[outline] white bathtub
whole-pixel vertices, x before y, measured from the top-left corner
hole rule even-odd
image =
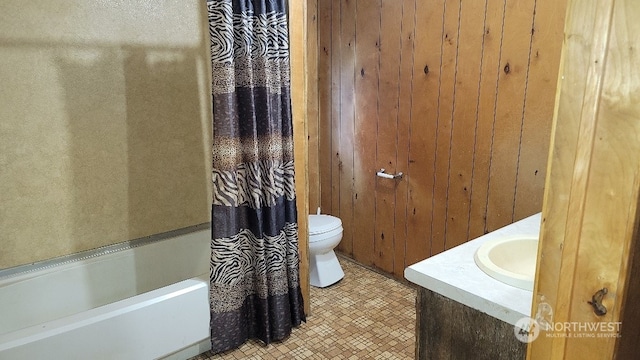
[[[79,254],[72,257],[0,272],[0,359],[125,359],[188,358],[209,349],[209,334],[208,278],[210,251],[210,230],[205,225]]]

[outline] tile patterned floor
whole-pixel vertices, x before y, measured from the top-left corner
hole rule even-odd
[[[236,350],[217,355],[201,354],[191,360],[220,359],[275,359],[385,359],[413,359],[415,350],[415,303],[416,291],[410,287],[365,268],[345,258],[339,258],[345,273],[345,278],[337,284],[323,289],[311,287],[311,313],[306,322],[298,328],[294,329],[290,337],[284,341],[266,346],[257,341],[249,341]]]

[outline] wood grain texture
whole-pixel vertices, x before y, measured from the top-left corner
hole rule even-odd
[[[397,123],[396,172],[408,173],[409,161],[410,123],[413,96],[412,89],[413,67],[413,54],[415,43],[415,0],[403,0],[400,47],[399,89]],[[407,266],[406,256],[407,238],[408,194],[408,181],[399,181],[396,185],[396,195],[394,243],[394,274],[402,274]]]
[[[306,84],[307,80],[306,48],[307,42],[307,16],[306,0],[289,2],[289,13],[295,15],[290,18],[291,39],[290,40],[292,112],[294,138],[296,198],[299,238],[300,276],[300,284],[304,300],[305,313],[309,314],[310,310],[309,258],[308,252],[309,244],[308,218],[307,213],[309,205],[308,160],[307,100]]]
[[[306,84],[307,98],[307,122],[309,149],[308,148],[309,164],[309,212],[314,214],[321,204],[320,153],[320,144],[319,99],[318,62],[319,58],[318,25],[318,0],[307,0],[307,39],[306,48],[307,70]]]
[[[480,91],[480,85],[485,17],[477,15],[485,13],[485,1],[475,1],[468,3],[461,3],[459,25],[459,46],[456,58],[456,78],[450,139],[450,147],[448,157],[449,164],[446,202],[457,206],[447,206],[445,229],[445,250],[456,246],[467,241],[468,237],[471,187],[473,170],[473,151],[454,151],[456,150],[474,146],[476,140],[478,101],[469,101],[465,99],[477,99]]]
[[[637,276],[631,264],[635,245],[640,181],[640,144],[637,140],[640,133],[640,74],[638,70],[640,61],[634,53],[640,40],[637,18],[640,13],[640,4],[632,1],[603,1],[594,6],[590,1],[571,1],[568,9],[559,89],[555,119],[552,152],[543,215],[547,222],[543,224],[539,266],[534,291],[534,310],[543,300],[553,306],[554,322],[603,323],[627,322],[620,310],[629,290],[630,279]],[[553,337],[534,342],[529,352],[529,358],[612,358],[619,337],[597,337],[588,339],[573,337]],[[603,301],[608,310],[605,316],[596,316],[587,301],[602,287],[609,290]],[[632,322],[638,319],[632,311],[628,320]]]
[[[497,85],[500,72],[500,51],[502,40],[506,0],[486,0],[483,39],[482,70],[479,86],[480,90],[477,101],[478,108],[476,116],[476,131],[474,139],[472,176],[470,191],[470,208],[468,238],[473,239],[486,233],[487,207],[489,181],[492,143],[489,139],[493,137],[495,122],[495,108],[497,96]]]
[[[431,222],[433,210],[433,197],[434,169],[436,156],[435,139],[437,128],[436,122],[438,107],[437,97],[440,81],[441,58],[439,50],[441,45],[444,9],[444,1],[429,2],[425,1],[416,1],[416,12],[415,17],[416,31],[413,59],[413,81],[412,104],[410,123],[409,152],[409,166],[406,180],[408,184],[407,223],[406,264],[412,264],[431,256],[432,231]]]
[[[399,36],[401,32],[402,10],[402,2],[395,0],[382,0],[380,25],[381,29],[379,44],[380,49],[379,68],[378,101],[377,105],[378,117],[376,145],[376,162],[375,169],[384,169],[389,173],[397,173],[396,155],[398,132],[398,114],[400,47]],[[375,210],[376,218],[375,223],[374,254],[373,265],[389,273],[394,271],[395,218],[396,190],[399,180],[376,177],[375,190]]]
[[[522,128],[516,184],[514,219],[520,219],[541,209],[542,205],[542,198],[538,196],[532,198],[530,194],[540,194],[544,192],[544,182],[538,180],[546,178],[546,167],[552,127],[553,107],[547,106],[555,101],[555,90],[559,67],[557,55],[561,51],[562,42],[556,40],[563,37],[564,19],[566,12],[566,1],[536,1],[531,52],[529,58],[529,67],[526,88]]]
[[[440,42],[440,53],[441,59],[437,114],[436,123],[437,129],[434,140],[436,145],[434,169],[433,200],[433,207],[431,217],[432,238],[431,247],[431,255],[437,254],[445,250],[448,203],[447,192],[449,187],[451,142],[453,115],[453,110],[455,99],[455,87],[457,80],[457,63],[460,46],[459,39],[461,1],[446,1],[443,16],[444,20]]]
[[[492,138],[488,196],[487,201],[487,230],[492,231],[513,222],[514,195],[516,191],[516,179],[518,160],[518,149],[522,142],[521,131],[525,93],[527,80],[535,1],[521,2],[507,1],[504,17],[502,44],[500,52],[500,69],[497,87],[497,96],[495,112],[495,119]],[[547,107],[551,108],[550,102]]]
[[[562,192],[555,193],[555,198],[566,199],[566,203],[549,201],[548,206],[564,206],[559,209],[543,207],[543,217],[563,222],[560,228],[543,228],[541,233],[543,254],[546,258],[545,264],[540,260],[540,265],[550,275],[539,283],[539,287],[535,292],[540,299],[546,298],[554,311],[554,321],[569,321],[570,300],[574,282],[580,231],[582,224],[587,181],[589,160],[593,147],[593,136],[595,132],[595,111],[602,75],[602,63],[598,64],[594,61],[605,56],[608,31],[602,31],[609,27],[609,16],[599,16],[603,13],[611,14],[611,4],[602,2],[599,7],[588,7],[583,3],[575,1],[570,3],[565,30],[565,38],[575,40],[566,42],[561,75],[565,77],[557,96],[558,116],[555,132],[561,131],[573,141],[554,145],[551,164],[565,160],[560,158],[556,159],[556,153],[570,152],[575,156],[567,172],[554,172],[552,167],[548,183],[550,188],[562,186]],[[550,338],[548,349],[542,349],[538,346],[532,347],[532,354],[541,351],[550,351],[550,356],[564,356],[566,349],[566,339],[558,339]],[[587,41],[580,41],[579,38],[590,35]],[[575,94],[580,94],[582,98],[574,99]],[[558,244],[553,240],[546,243],[547,239],[557,239]],[[566,168],[568,164],[557,164]],[[573,83],[568,82],[576,79],[580,80]]]
[[[418,290],[417,311],[417,330],[416,351],[417,359],[423,360],[430,359],[459,359],[516,360],[525,358],[527,345],[517,340],[513,332],[513,326],[427,289],[421,288]]]
[[[463,3],[459,0],[358,0],[342,1],[339,12],[333,0],[319,0],[319,72],[320,132],[320,170],[322,202],[340,202],[340,209],[327,208],[328,213],[346,218],[345,233],[339,250],[368,265],[374,265],[400,278],[406,266],[481,235],[490,228],[501,226],[540,211],[545,171],[534,172],[546,163],[546,151],[554,99],[552,89],[556,80],[553,69],[558,67],[563,17],[555,13],[564,3],[543,4],[533,23],[536,0],[511,1],[493,0]],[[406,174],[402,180],[394,182],[375,178],[375,172],[381,168]],[[352,55],[355,78],[350,82]],[[340,172],[339,181],[335,178],[336,160]],[[348,194],[350,175],[353,185],[352,194]],[[333,108],[323,112],[323,104]],[[332,44],[326,52],[323,44]],[[509,73],[504,72],[507,61]],[[355,29],[352,24],[355,11]]]
[[[418,291],[416,314],[417,316],[416,359],[447,359],[451,358],[451,351],[455,346],[452,342],[456,324],[451,321],[453,308],[452,303],[453,301],[429,290],[421,288]]]
[[[355,99],[355,68],[356,26],[356,0],[340,1],[341,11],[341,20],[340,24],[341,34],[340,96],[340,154],[339,158],[340,180],[340,215],[343,225],[343,238],[338,249],[347,255],[352,256],[353,250],[354,218],[354,199],[355,195],[354,186],[354,155]]]
[[[331,65],[331,96],[332,100],[331,115],[331,148],[330,152],[331,156],[331,184],[331,202],[330,213],[336,216],[340,217],[340,190],[341,154],[340,156],[341,128],[342,119],[341,116],[341,94],[341,65],[342,63],[341,58],[342,52],[341,23],[342,19],[341,4],[341,0],[332,0],[331,30],[332,40]]]
[[[597,106],[588,106],[589,112],[583,107],[583,116],[593,116],[596,120],[593,137],[582,224],[578,237],[580,242],[577,254],[576,272],[571,299],[569,317],[570,321],[622,321],[620,314],[622,300],[628,290],[624,286],[629,271],[630,251],[637,211],[640,176],[640,84],[640,61],[634,53],[640,41],[640,25],[637,20],[640,15],[640,5],[635,1],[614,1],[609,37],[605,44],[606,53],[601,57],[591,58],[594,64],[603,64],[602,73],[594,69],[597,74],[603,74],[600,92],[595,99]],[[601,341],[589,341],[580,338],[568,341],[565,353],[577,357],[585,357],[600,353],[605,357],[613,354],[617,338],[606,338]],[[608,310],[606,315],[598,318],[594,315],[593,310],[585,301],[604,286],[610,291],[603,301]],[[607,12],[602,12],[598,15],[606,18]]]
[[[356,109],[354,143],[354,216],[357,220],[354,224],[353,252],[354,258],[366,265],[373,265],[374,255],[375,205],[375,171],[376,143],[378,114],[377,105],[378,99],[380,26],[381,8],[379,3],[366,0],[357,0],[356,33],[357,41],[356,45],[355,64],[356,75],[355,82],[356,99],[355,103]]]
[[[321,208],[324,213],[332,213],[331,201],[332,199],[332,189],[331,164],[333,157],[331,156],[332,126],[332,101],[331,92],[332,88],[331,84],[332,80],[332,36],[330,36],[332,29],[331,23],[332,19],[332,0],[318,0],[318,99],[319,121],[318,129],[319,157],[318,163],[319,167],[318,171],[320,179],[320,204]]]

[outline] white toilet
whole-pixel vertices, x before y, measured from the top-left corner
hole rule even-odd
[[[309,253],[310,259],[309,268],[310,274],[310,285],[317,287],[325,287],[333,284],[344,278],[344,273],[333,250],[340,243],[343,233],[342,223],[339,218],[328,215],[319,215],[309,215]]]

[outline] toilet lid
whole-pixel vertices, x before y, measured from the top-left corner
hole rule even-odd
[[[336,217],[328,215],[309,215],[309,234],[314,235],[324,233],[335,229],[341,227],[342,223],[340,219]]]

